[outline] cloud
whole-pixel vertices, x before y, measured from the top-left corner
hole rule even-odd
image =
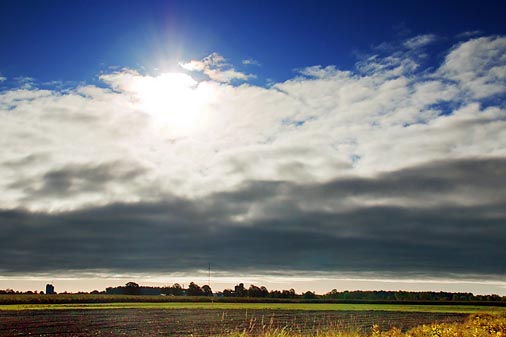
[[[250,74],[246,74],[236,70],[234,67],[227,63],[224,57],[216,53],[213,53],[199,61],[193,60],[187,63],[181,63],[180,66],[189,71],[193,71],[202,72],[210,78],[210,79],[218,82],[229,83],[236,80],[246,81],[256,76]],[[251,63],[243,63],[244,64],[253,64]]]
[[[338,75],[339,71],[335,66],[331,66],[323,67],[318,65],[316,66],[312,66],[301,69],[298,70],[299,73],[305,76],[317,78],[323,78],[330,77]],[[345,73],[343,72],[343,74],[347,74]]]
[[[0,76],[0,82],[3,82],[7,80],[7,78],[3,76]]]
[[[493,36],[467,40],[450,48],[441,64],[425,67],[414,50],[384,51],[359,60],[353,69],[340,69],[334,65],[311,65],[300,69],[293,78],[264,87],[249,84],[233,85],[240,75],[216,52],[200,61],[192,61],[183,65],[187,70],[204,72],[210,79],[200,82],[186,74],[146,75],[128,68],[100,75],[103,86],[83,85],[63,90],[38,88],[34,85],[0,91],[0,147],[10,150],[0,152],[1,224],[4,235],[0,239],[0,265],[8,273],[62,269],[159,270],[192,270],[214,260],[228,270],[302,270],[399,272],[496,274],[502,271],[504,238],[504,179],[506,144],[505,76],[506,38]],[[188,100],[181,100],[182,92],[188,99],[207,95],[191,128],[177,128],[160,116],[188,110]],[[151,87],[157,92],[157,114],[147,113],[137,89]]]
[[[459,38],[468,39],[472,37],[477,37],[475,36],[482,35],[483,33],[483,32],[479,30],[475,30],[471,31],[467,31],[456,35],[458,36],[455,37]]]
[[[457,46],[449,53],[439,71],[439,75],[451,80],[456,81],[466,93],[470,94],[474,98],[483,99],[498,94],[504,94],[506,83],[506,56],[504,53],[506,46],[506,37],[481,37],[463,43]]]
[[[247,59],[242,60],[242,64],[245,65],[251,65],[258,66],[262,65],[256,60],[251,58]]]
[[[23,191],[25,197],[23,202],[29,203],[32,201],[51,203],[52,199],[80,198],[87,197],[102,201],[106,200],[108,194],[125,192],[124,185],[131,185],[144,174],[143,168],[139,167],[134,163],[119,162],[115,162],[92,165],[71,165],[46,172],[40,176],[35,176],[20,180],[7,187],[14,189]]]
[[[163,201],[147,203],[115,204],[56,214],[43,212],[0,211],[4,234],[0,240],[3,252],[0,258],[4,273],[41,272],[70,269],[111,269],[117,272],[188,271],[199,269],[211,260],[225,272],[252,270],[309,270],[353,272],[366,270],[372,273],[407,273],[420,276],[429,275],[447,276],[452,273],[497,275],[501,274],[504,259],[502,246],[506,233],[503,225],[504,211],[501,207],[506,201],[502,190],[506,187],[502,175],[506,166],[506,159],[468,159],[447,161],[399,170],[371,178],[342,178],[325,183],[301,184],[282,182],[250,181],[232,192],[218,193],[194,200],[167,196]],[[394,206],[380,203],[385,197],[402,201]],[[469,199],[476,202],[460,204],[459,199]],[[375,204],[360,200],[377,200]]]
[[[424,35],[419,35],[409,39],[404,42],[404,46],[410,49],[417,49],[422,48],[434,42],[437,38],[434,34],[426,34]]]
[[[20,77],[15,77],[14,80],[18,83],[20,87],[25,89],[29,89],[33,88],[35,83],[35,79],[31,77],[25,76],[18,76]]]
[[[428,47],[439,39],[435,34],[426,34],[424,35],[419,35],[399,41],[389,42],[383,42],[373,47],[372,50],[375,54],[362,54],[359,61],[356,65],[356,69],[360,72],[369,75],[376,74],[380,72],[393,78],[403,75],[411,75],[422,76],[422,69],[435,66],[429,62],[431,58],[428,52]]]

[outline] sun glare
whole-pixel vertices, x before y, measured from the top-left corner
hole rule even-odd
[[[141,110],[150,115],[158,126],[167,127],[173,131],[179,133],[187,133],[192,131],[202,123],[200,119],[206,104],[211,99],[211,88],[204,83],[199,83],[190,76],[182,73],[165,73],[155,77],[139,77],[132,88],[136,95],[138,105]]]

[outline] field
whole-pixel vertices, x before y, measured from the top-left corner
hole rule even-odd
[[[248,310],[180,309],[165,310],[161,309],[144,309],[72,310],[42,310],[4,311],[0,312],[0,336],[32,335],[41,336],[110,336],[198,336],[226,335],[234,331],[248,331],[254,334],[267,330],[284,328],[296,332],[308,333],[332,329],[369,331],[374,324],[378,324],[383,330],[394,326],[405,329],[421,324],[428,324],[435,321],[444,322],[462,322],[467,315],[450,313],[428,313],[381,311],[338,311]]]
[[[489,311],[504,312],[504,308],[461,306],[445,306],[358,304],[281,303],[174,303],[95,303],[73,304],[20,304],[0,306],[0,336],[116,336],[228,336],[234,332],[244,332],[248,335],[266,335],[266,331],[282,332],[283,336],[298,335],[320,334],[331,331],[355,331],[369,336],[374,325],[381,330],[386,330],[396,327],[404,331],[423,324],[442,323],[463,323],[470,312]]]
[[[506,308],[500,307],[461,305],[417,305],[395,304],[356,304],[322,303],[250,303],[200,302],[114,302],[110,303],[67,303],[33,304],[8,304],[0,305],[0,312],[5,311],[11,311],[28,310],[32,311],[41,310],[85,310],[108,309],[169,309],[173,310],[184,309],[219,310],[275,310],[298,311],[382,311],[405,312],[446,313],[456,313],[467,314],[481,312],[502,311],[506,312]]]

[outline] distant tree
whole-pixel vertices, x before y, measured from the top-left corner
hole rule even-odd
[[[325,297],[323,298],[334,299],[338,299],[340,295],[340,294],[336,289],[332,289],[331,291],[323,295]]]
[[[187,294],[190,296],[202,296],[204,293],[201,288],[201,287],[196,284],[193,282],[192,281],[188,287],[188,289]]]
[[[268,289],[264,286],[261,286],[260,289],[261,293],[261,297],[265,298],[268,297],[269,297],[269,293]]]
[[[125,294],[130,295],[139,295],[140,293],[140,288],[138,284],[134,282],[128,282],[125,286]]]
[[[256,285],[251,284],[247,292],[247,296],[250,297],[261,297],[262,293],[260,287],[254,286]]]
[[[183,290],[182,286],[178,283],[174,283],[172,287],[171,288],[171,294],[175,296],[182,296],[183,294]]]
[[[234,287],[234,292],[236,297],[245,297],[247,296],[247,292],[245,288],[243,283],[240,283]]]
[[[273,290],[269,292],[269,297],[272,298],[282,298],[282,294],[281,291],[277,290]]]
[[[226,297],[233,297],[235,294],[233,290],[229,289],[225,289],[224,291],[223,289],[223,296]]]
[[[500,296],[496,294],[492,294],[492,295],[487,296],[487,301],[500,301],[501,299],[501,297]]]
[[[302,298],[307,299],[316,299],[317,297],[315,293],[310,291],[305,291],[307,292],[303,293]]]
[[[247,291],[247,296],[250,297],[255,297],[262,298],[267,297],[269,296],[269,292],[266,287],[263,286],[261,287],[256,286],[252,284]]]
[[[201,289],[202,291],[204,296],[213,296],[213,293],[211,287],[208,285],[204,285],[204,287],[203,285]]]
[[[293,288],[289,290],[283,290],[281,293],[281,298],[295,298],[298,296]]]

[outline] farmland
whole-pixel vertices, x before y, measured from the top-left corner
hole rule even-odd
[[[283,331],[292,335],[321,333],[331,331],[354,331],[364,333],[370,333],[372,325],[377,325],[378,329],[385,330],[396,327],[404,331],[422,324],[443,323],[463,323],[470,312],[504,312],[505,308],[449,305],[344,304],[326,303],[237,303],[183,302],[116,302],[110,303],[5,304],[0,306],[0,336],[32,335],[41,336],[165,336],[226,336],[238,331],[253,335],[261,335],[268,331]]]
[[[0,336],[30,335],[47,336],[53,335],[68,336],[169,336],[197,336],[226,335],[234,331],[248,331],[254,334],[267,330],[284,328],[294,332],[308,333],[329,330],[352,330],[369,331],[373,324],[378,324],[383,330],[394,326],[405,329],[421,324],[428,324],[434,322],[462,322],[467,315],[455,313],[433,313],[357,310],[320,311],[306,310],[258,310],[236,309],[231,310],[209,309],[115,309],[106,310],[95,309],[83,310],[76,309],[60,310],[12,310],[0,312]]]
[[[0,311],[15,311],[28,310],[32,311],[49,310],[80,310],[121,309],[150,309],[179,310],[183,309],[202,310],[274,310],[297,311],[368,311],[403,312],[442,313],[455,313],[466,314],[479,312],[502,311],[506,311],[506,308],[499,307],[464,305],[418,305],[396,304],[353,304],[331,303],[241,303],[215,302],[122,302],[100,303],[65,303],[25,304],[8,304],[0,305]]]

